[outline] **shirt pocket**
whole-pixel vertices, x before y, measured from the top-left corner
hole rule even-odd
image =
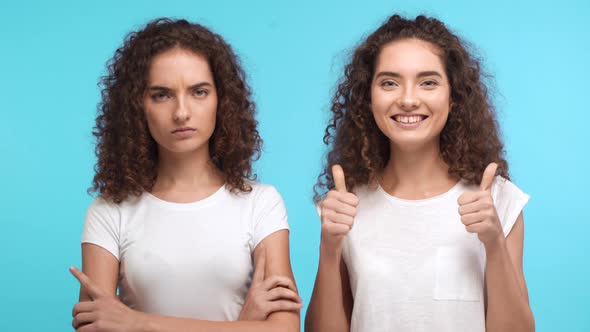
[[[481,301],[483,295],[484,277],[482,262],[477,250],[461,247],[441,247],[436,250],[434,290],[433,296],[435,300],[466,301]]]

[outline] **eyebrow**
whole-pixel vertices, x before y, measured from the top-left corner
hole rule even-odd
[[[403,76],[402,75],[396,72],[386,71],[382,71],[375,75],[375,79],[376,79],[383,76],[387,76],[399,78]],[[444,77],[437,71],[422,71],[424,72],[419,72],[417,75],[418,78],[430,76],[437,76],[441,78]]]
[[[207,82],[200,82],[189,87],[190,90],[192,90],[208,86],[210,87],[214,86],[211,83]],[[153,85],[155,86],[151,86],[147,89],[150,91],[170,91],[173,89],[163,86]]]

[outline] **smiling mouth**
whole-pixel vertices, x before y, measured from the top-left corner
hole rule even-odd
[[[429,117],[425,115],[399,115],[399,114],[391,117],[393,120],[399,123],[406,124],[413,124],[418,123],[425,120],[425,119]]]

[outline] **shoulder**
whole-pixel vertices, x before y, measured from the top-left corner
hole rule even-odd
[[[507,236],[515,223],[516,223],[518,217],[529,200],[530,196],[524,192],[512,182],[500,176],[496,176],[492,185],[491,192],[499,219],[502,225],[505,236]]]
[[[111,214],[117,211],[117,204],[101,196],[98,196],[92,201],[87,210],[87,214],[95,213],[96,214]]]
[[[103,216],[107,216],[113,218],[121,215],[122,211],[131,210],[137,207],[144,199],[144,195],[139,196],[133,196],[128,198],[120,203],[116,203],[109,199],[102,196],[98,196],[92,201],[87,210],[87,217],[90,217],[94,215]]]
[[[509,180],[499,175],[494,178],[491,189],[492,197],[498,200],[513,199],[522,198],[526,197],[528,199],[529,196],[522,191],[519,187]]]
[[[492,197],[496,200],[502,200],[514,198],[514,197],[527,196],[523,191],[512,182],[505,178],[500,175],[496,175],[492,183],[491,190]],[[459,184],[461,191],[479,191],[479,184],[469,183],[465,180],[462,180]]]

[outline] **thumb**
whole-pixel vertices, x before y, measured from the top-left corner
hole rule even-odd
[[[486,168],[483,173],[481,182],[480,186],[480,190],[485,191],[489,191],[491,188],[492,183],[495,176],[498,165],[495,163],[490,163]]]
[[[256,263],[254,272],[252,280],[252,284],[256,284],[264,282],[265,270],[266,250],[263,246],[262,248],[260,248],[261,252],[256,260]]]
[[[345,192],[347,191],[346,187],[344,171],[340,165],[337,164],[332,166],[332,174],[335,186],[335,189],[340,192]]]
[[[93,300],[106,296],[102,289],[101,289],[92,282],[92,280],[81,271],[74,267],[70,267],[70,271],[74,277],[78,280],[82,288],[86,290],[88,294],[91,298]]]

